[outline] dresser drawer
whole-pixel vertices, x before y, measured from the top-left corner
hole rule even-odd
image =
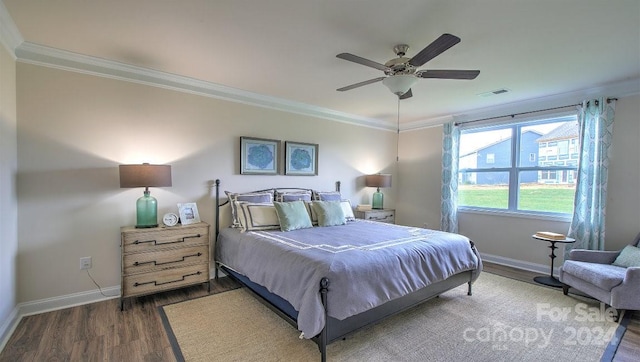
[[[207,263],[209,257],[207,244],[181,248],[172,248],[155,251],[123,255],[123,270],[125,275],[169,268],[173,268],[202,263]]]
[[[393,222],[394,220],[394,216],[393,212],[386,212],[382,213],[383,212],[379,213],[371,214],[367,215],[366,220],[384,222]]]
[[[378,210],[356,211],[356,217],[366,220],[373,221],[391,223],[395,223],[395,210],[392,209],[388,210]]]
[[[200,244],[208,244],[208,225],[185,228],[177,227],[174,229],[165,228],[160,230],[156,229],[148,231],[144,231],[128,232],[123,234],[123,252],[126,253],[151,251],[171,247],[183,247],[192,246]]]
[[[147,273],[124,276],[123,292],[127,297],[154,293],[159,291],[172,289],[194,284],[199,283],[209,282],[209,276],[208,263],[195,265],[184,267],[167,269],[151,273]]]

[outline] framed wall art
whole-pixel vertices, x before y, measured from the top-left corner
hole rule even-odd
[[[196,203],[180,203],[177,204],[179,212],[180,219],[181,225],[187,225],[201,222]]]
[[[318,152],[319,148],[318,144],[313,144],[285,141],[285,175],[298,175],[309,176],[318,175]]]
[[[279,163],[278,165],[280,141],[276,140],[246,137],[240,137],[240,173],[248,175],[277,175],[279,170]]]

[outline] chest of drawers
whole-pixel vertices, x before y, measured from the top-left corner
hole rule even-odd
[[[207,223],[202,222],[184,226],[145,228],[125,227],[121,228],[121,311],[123,307],[124,298],[145,295],[201,283],[210,283],[210,254],[209,227]]]

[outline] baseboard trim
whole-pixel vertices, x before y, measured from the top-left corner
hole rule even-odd
[[[57,310],[86,304],[108,300],[120,297],[120,286],[103,288],[101,293],[99,289],[44,299],[18,304],[20,316],[22,317]]]
[[[18,325],[22,318],[31,315],[43,313],[86,304],[103,301],[120,297],[120,286],[103,288],[101,293],[99,289],[89,291],[49,298],[23,303],[19,303],[8,318],[0,327],[0,351],[4,350],[6,344]]]
[[[550,269],[549,265],[528,262],[520,260],[489,254],[484,253],[480,253],[483,260],[489,262],[506,266],[538,273],[548,275]],[[554,270],[554,275],[558,275],[559,268],[557,266]]]
[[[0,352],[4,351],[3,350],[18,324],[21,318],[19,315],[19,311],[18,307],[15,307],[4,322],[0,326]]]

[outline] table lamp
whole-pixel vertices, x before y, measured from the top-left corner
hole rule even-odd
[[[377,191],[373,193],[372,200],[372,209],[383,209],[383,195],[380,191],[381,187],[391,187],[391,174],[374,174],[372,175],[367,175],[365,178],[365,185],[368,187],[377,187]]]
[[[121,188],[145,187],[143,196],[138,199],[136,205],[136,216],[137,220],[135,228],[150,228],[158,226],[157,217],[157,200],[150,195],[149,187],[172,187],[171,170],[171,165],[151,165],[147,163],[142,164],[124,165],[119,165],[120,185]]]

